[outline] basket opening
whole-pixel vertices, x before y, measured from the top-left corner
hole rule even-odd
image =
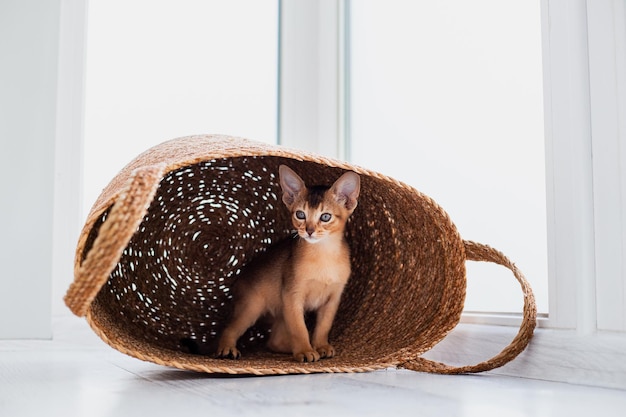
[[[106,317],[99,320],[117,328],[134,339],[167,350],[188,353],[190,339],[210,352],[227,321],[231,305],[231,287],[247,263],[270,246],[290,236],[291,224],[288,211],[281,202],[277,175],[279,165],[286,164],[299,173],[308,185],[331,185],[344,170],[317,163],[274,156],[251,156],[207,160],[170,171],[163,178],[145,217],[94,302],[94,308]],[[449,256],[451,252],[462,251],[462,241],[444,212],[430,200],[414,190],[372,175],[363,175],[359,205],[349,221],[346,233],[351,247],[352,276],[345,290],[330,338],[341,357],[368,361],[391,356],[404,348],[420,353],[431,348],[458,323],[464,300],[465,272],[462,256]],[[241,352],[263,352],[269,328],[259,322],[240,339]],[[82,257],[86,257],[107,215],[106,210],[91,229]]]

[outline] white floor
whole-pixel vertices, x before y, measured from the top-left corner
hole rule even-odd
[[[229,415],[238,416],[301,416],[379,416],[384,414],[396,416],[526,416],[626,416],[626,391],[587,387],[486,374],[467,376],[440,376],[393,369],[362,374],[337,374],[254,377],[210,376],[166,368],[127,357],[105,345],[90,330],[84,321],[72,317],[54,321],[55,341],[0,341],[0,417],[40,416],[87,417],[114,416],[184,417]]]

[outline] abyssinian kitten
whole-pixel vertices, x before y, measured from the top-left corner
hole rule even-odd
[[[297,236],[271,249],[247,267],[234,285],[234,308],[231,320],[223,332],[218,344],[217,357],[238,359],[241,355],[235,344],[240,336],[262,316],[268,316],[272,322],[270,335],[267,345],[270,350],[283,353],[291,353],[297,362],[311,362],[335,356],[335,349],[329,343],[328,338],[344,287],[351,273],[349,247],[344,236],[346,221],[356,207],[360,189],[360,178],[355,172],[346,172],[330,187],[319,186],[307,187],[302,179],[290,168],[281,164],[279,172],[282,200],[291,214],[292,222],[297,231]],[[310,339],[303,314],[308,311],[315,311],[317,315],[315,328]]]

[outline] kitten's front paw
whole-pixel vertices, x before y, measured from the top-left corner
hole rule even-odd
[[[319,361],[320,357],[319,353],[313,350],[308,351],[307,349],[307,351],[299,352],[295,352],[293,355],[295,360],[299,362],[314,362]]]
[[[316,346],[316,350],[319,354],[321,359],[322,358],[332,358],[335,354],[335,350],[333,346],[329,344],[321,346],[317,347]]]
[[[222,347],[218,348],[216,355],[217,358],[232,359],[239,359],[241,356],[241,354],[236,347],[232,346],[233,347]]]

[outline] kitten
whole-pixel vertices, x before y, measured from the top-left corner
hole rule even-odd
[[[282,164],[279,169],[280,183],[283,192],[282,200],[291,213],[292,222],[297,231],[298,237],[286,241],[271,249],[249,265],[239,278],[233,288],[235,305],[232,318],[220,338],[216,357],[238,359],[241,355],[235,344],[240,336],[262,316],[268,316],[272,321],[271,333],[268,342],[268,348],[274,352],[291,353],[297,362],[311,362],[335,356],[335,349],[328,343],[328,337],[340,300],[342,292],[351,272],[349,248],[344,236],[344,229],[347,220],[357,206],[357,200],[360,190],[360,177],[354,172],[346,172],[330,187],[317,186],[309,188],[293,170]],[[308,311],[317,311],[316,325],[310,340],[303,315]]]

